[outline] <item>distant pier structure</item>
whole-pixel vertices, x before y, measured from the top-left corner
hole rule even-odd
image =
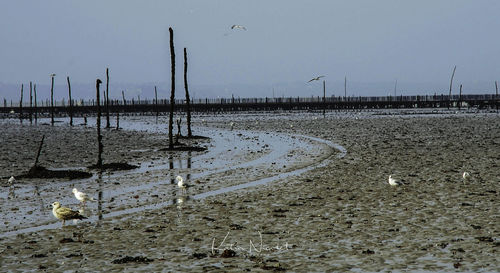
[[[191,99],[191,111],[199,113],[210,113],[252,111],[320,111],[324,109],[328,111],[386,109],[439,108],[446,108],[450,106],[458,109],[471,108],[497,110],[500,103],[500,96],[493,94],[483,94],[463,95],[443,95],[391,96],[374,96],[368,97],[364,96],[354,97],[333,96],[323,98],[322,96],[312,97],[236,98],[219,98]],[[155,98],[143,100],[109,100],[109,109],[110,113],[140,113],[145,114],[168,113],[170,105],[169,99],[160,99],[156,102]],[[92,115],[98,110],[94,100],[78,100],[71,103],[64,101],[56,101],[54,110],[57,116],[67,116],[72,109],[68,106],[73,105],[73,115]],[[0,109],[3,116],[9,115],[19,115],[21,109],[19,105],[5,104]],[[38,103],[37,112],[47,117],[51,110],[49,104]],[[175,100],[175,111],[183,112],[187,110],[186,100]],[[22,109],[30,111],[30,104],[24,105]]]

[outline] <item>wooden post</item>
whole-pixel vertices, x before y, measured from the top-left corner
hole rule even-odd
[[[68,88],[69,96],[69,108],[70,122],[70,126],[73,126],[73,103],[72,99],[71,90],[70,79],[68,75],[67,77]]]
[[[394,89],[394,97],[396,97],[397,91],[397,80],[396,78]]]
[[[191,116],[190,101],[190,97],[188,89],[187,72],[188,65],[187,58],[187,50],[188,49],[184,48],[184,80],[185,90],[186,100],[187,122],[188,138],[191,138],[192,136],[191,125]]]
[[[173,30],[170,26],[169,30],[170,38],[170,42],[171,64],[171,88],[170,105],[169,126],[169,149],[173,149],[173,125],[174,106],[175,100],[175,56],[173,38]]]
[[[37,124],[37,99],[36,84],[34,84],[34,106],[35,114],[34,116],[35,120],[35,124]]]
[[[33,107],[32,109],[33,103],[33,96],[32,87],[32,83],[30,80],[30,105],[29,116],[30,124],[32,124],[32,115]]]
[[[106,117],[106,128],[109,129],[110,127],[109,109],[109,68],[106,68],[106,95],[105,99]]]
[[[158,120],[159,113],[158,104],[157,89],[157,88],[158,87],[154,86],[155,97],[155,101],[156,117],[156,123]]]
[[[23,116],[22,118],[23,112],[23,104],[22,106],[23,102],[23,85],[22,83],[21,89],[20,104],[20,111],[19,115],[20,123],[22,123],[22,122]]]
[[[123,103],[124,107],[126,104],[125,95],[124,97],[124,92],[122,89],[122,95]]]
[[[50,77],[51,75],[51,125],[54,125],[54,109],[53,92],[54,80],[55,74],[51,74]]]
[[[458,107],[459,111],[461,109],[461,105],[462,91],[462,84],[460,84],[459,98],[458,103]]]
[[[451,99],[452,85],[454,76],[456,69],[456,65],[455,65],[453,70],[450,82],[449,95],[448,110],[450,107],[451,103]]]
[[[347,90],[346,92],[347,88],[347,78],[345,76],[344,86],[344,90],[345,92],[344,99],[348,98],[347,97]]]
[[[495,105],[496,103],[496,109],[498,113],[499,100],[498,93],[498,86],[497,81],[495,81],[496,95],[496,101]]]
[[[34,164],[32,168],[36,168],[36,167],[38,164],[39,157],[41,152],[45,136],[46,135],[42,135],[42,139],[41,139],[39,147],[36,158]]]
[[[97,120],[96,124],[97,128],[98,151],[98,159],[96,165],[99,169],[102,165],[102,155],[103,149],[101,131],[101,118],[100,97],[100,93],[99,89],[102,82],[99,78],[96,81],[96,93],[97,113]]]
[[[326,115],[326,84],[324,79],[323,81],[323,115],[324,119]]]

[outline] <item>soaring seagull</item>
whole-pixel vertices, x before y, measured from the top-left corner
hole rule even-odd
[[[318,80],[319,82],[320,78],[324,77],[326,76],[317,76],[319,77],[312,78],[312,79],[308,81],[308,83],[313,81]]]
[[[246,27],[245,27],[241,25],[233,25],[232,24],[231,29],[236,29],[247,30]]]

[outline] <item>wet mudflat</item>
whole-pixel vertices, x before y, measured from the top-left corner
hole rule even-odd
[[[137,206],[155,203],[154,199],[171,200],[169,206],[99,219],[97,203],[88,205],[96,220],[83,221],[60,229],[60,223],[34,233],[24,233],[0,238],[1,270],[93,271],[97,270],[160,271],[337,271],[495,271],[499,268],[500,226],[499,200],[500,190],[500,117],[495,114],[411,115],[379,115],[351,113],[330,113],[325,120],[317,114],[238,115],[225,118],[205,117],[204,125],[221,133],[220,144],[216,137],[207,145],[222,151],[215,157],[192,156],[192,168],[187,168],[187,157],[183,155],[173,162],[175,173],[194,176],[190,180],[193,185],[184,196],[169,182],[172,172],[160,165],[170,166],[170,161],[161,154],[155,154],[153,159],[136,157],[137,161],[148,162],[152,170],[122,174],[105,174],[91,179],[90,192],[99,192],[97,179],[107,186],[100,206],[111,212],[134,207],[132,200],[138,195]],[[315,162],[327,162],[308,171],[266,184],[198,199],[189,197],[208,191],[271,176],[280,172],[303,168]],[[279,167],[266,167],[267,160],[257,161],[280,147],[275,146],[267,151],[264,147],[270,139],[259,138],[271,131],[276,138],[283,137],[284,146],[298,145],[290,157],[291,167],[279,160],[292,152],[281,153],[267,158],[278,162]],[[301,145],[289,140],[294,133],[313,136],[342,145],[348,152],[343,158],[336,158],[337,151],[321,144]],[[160,133],[135,131],[121,141],[125,144],[139,136],[144,143],[127,149],[155,150]],[[235,147],[217,148],[229,140],[258,137],[255,147],[232,153]],[[49,207],[50,202],[41,202],[37,212],[50,223],[54,223]],[[235,157],[242,168],[232,168],[225,163],[210,169],[207,164],[218,159],[229,162]],[[10,199],[2,195],[2,207],[25,202],[36,202],[26,194],[23,200]],[[386,184],[389,173],[405,181],[407,185],[392,187]],[[71,204],[71,182],[59,182],[66,185],[67,193],[62,193],[61,198]],[[463,170],[471,173],[471,181],[462,181]],[[111,202],[111,193],[125,191]],[[236,122],[232,132],[226,124]],[[301,147],[317,147],[302,152]],[[19,213],[15,219],[25,217],[24,213]],[[116,200],[126,200],[122,206]],[[245,130],[240,137],[237,130]],[[159,186],[149,182],[160,181]]]

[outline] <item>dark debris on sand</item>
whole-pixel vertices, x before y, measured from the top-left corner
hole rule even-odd
[[[153,261],[153,259],[146,258],[146,257],[139,256],[135,257],[127,256],[125,257],[120,259],[116,259],[112,261],[113,264],[117,264],[134,263],[149,263]]]
[[[21,175],[15,177],[22,178],[63,178],[71,180],[76,179],[88,178],[92,177],[92,174],[84,171],[74,170],[50,170],[38,165],[36,165],[29,170],[28,173]]]
[[[92,165],[88,167],[89,169],[93,170],[97,169],[102,170],[116,171],[123,170],[130,170],[138,168],[140,166],[133,165],[126,163],[121,163],[118,162],[114,163],[109,163],[103,164],[100,166],[99,166],[96,164]]]

